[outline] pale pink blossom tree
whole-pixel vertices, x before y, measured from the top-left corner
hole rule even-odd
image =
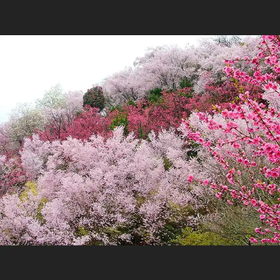
[[[6,194],[0,202],[0,244],[7,245],[23,244],[34,245],[115,245],[119,244],[158,245],[166,244],[172,234],[167,230],[171,226],[180,230],[187,226],[194,226],[197,222],[197,217],[185,209],[205,207],[199,198],[203,193],[199,184],[190,186],[186,173],[193,172],[192,168],[185,159],[187,155],[183,148],[185,142],[173,130],[163,131],[157,136],[150,134],[150,141],[135,139],[132,132],[126,138],[123,134],[123,127],[118,127],[114,129],[112,137],[105,139],[99,135],[92,135],[88,141],[75,139],[70,137],[66,140],[49,142],[40,140],[37,135],[33,135],[32,139],[26,139],[21,154],[23,166],[30,184],[19,194]]]
[[[182,48],[173,45],[169,46],[160,46],[153,48],[149,48],[143,57],[136,58],[133,67],[129,67],[106,78],[102,85],[105,95],[115,103],[123,103],[131,99],[135,101],[147,96],[150,90],[157,88],[164,90],[178,90],[181,86],[181,82],[185,79],[192,83],[196,93],[203,93],[207,84],[215,82],[222,82],[226,80],[226,76],[222,70],[224,59],[234,59],[237,57],[241,58],[248,55],[252,58],[257,52],[257,45],[260,39],[259,37],[251,37],[249,36],[244,38],[242,42],[228,46],[223,44],[219,44],[213,40],[209,39],[202,40],[197,47],[189,46]],[[240,61],[242,69],[248,69],[248,65]]]
[[[192,49],[182,49],[176,46],[163,46],[148,49],[145,55],[136,59],[134,63],[134,67],[129,67],[122,71],[115,73],[110,77],[106,78],[102,85],[105,95],[111,99],[116,103],[126,102],[130,99],[135,101],[144,98],[149,92],[151,90],[155,88],[168,89],[176,89],[180,87],[180,83],[184,77],[191,79],[193,74],[196,69],[198,63],[194,52]]]
[[[224,61],[228,59],[242,58],[246,56],[254,57],[257,53],[257,45],[261,39],[258,37],[253,37],[247,36],[239,43],[228,46],[226,45],[217,43],[216,41],[208,38],[201,40],[196,50],[200,67],[197,72],[198,78],[194,86],[194,91],[197,93],[203,93],[205,89],[205,85],[212,83],[219,82],[223,82],[227,79],[226,75],[222,71],[224,65]],[[239,61],[240,65],[238,66],[244,70],[250,68],[246,63],[242,63]]]

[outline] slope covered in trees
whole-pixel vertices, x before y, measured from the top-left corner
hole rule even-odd
[[[214,40],[204,40],[199,46],[183,49],[165,46],[151,49],[142,57],[136,59],[133,68],[127,68],[109,77],[100,85],[91,87],[86,93],[78,92],[63,93],[58,84],[33,106],[23,103],[16,108],[9,121],[0,127],[0,192],[0,244],[5,245],[168,245],[243,245],[279,243],[279,148],[279,36],[267,36],[240,39],[236,37],[229,38],[221,36]]]

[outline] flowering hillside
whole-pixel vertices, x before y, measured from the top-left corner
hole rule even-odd
[[[33,106],[21,103],[14,111],[9,121],[0,127],[0,245],[202,245],[236,245],[273,244],[280,242],[279,176],[280,142],[279,56],[280,36],[269,35],[241,40],[205,40],[199,46],[182,49],[175,47],[160,47],[149,50],[144,56],[136,59],[133,68],[128,68],[109,77],[100,86],[94,86],[84,93],[79,91],[63,93],[58,84]]]

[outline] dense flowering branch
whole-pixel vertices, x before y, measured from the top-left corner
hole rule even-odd
[[[216,195],[219,199],[231,197],[227,202],[231,204],[233,199],[241,200],[246,206],[255,207],[264,226],[256,229],[256,233],[268,237],[260,239],[264,243],[280,243],[280,218],[279,203],[280,199],[278,181],[280,174],[280,149],[279,145],[280,134],[279,112],[272,105],[268,108],[265,104],[253,100],[250,92],[243,89],[240,82],[262,87],[264,91],[272,90],[279,95],[279,83],[278,79],[279,73],[279,52],[280,42],[276,36],[269,36],[262,36],[258,55],[251,59],[246,56],[242,59],[253,66],[253,76],[232,66],[240,59],[228,60],[223,72],[235,82],[239,94],[239,104],[231,103],[231,108],[222,110],[217,105],[213,112],[217,117],[212,117],[202,112],[197,113],[198,120],[202,123],[207,130],[203,134],[197,126],[192,126],[190,121],[184,121],[182,128],[190,139],[204,146],[215,160],[220,163],[227,172],[227,184],[217,181],[212,183],[212,187],[217,190]],[[270,67],[270,73],[263,73],[261,67],[263,63]],[[244,171],[248,176],[247,184],[241,184],[244,177]],[[210,137],[211,133],[220,134],[215,140]],[[243,166],[243,175],[240,169],[236,170],[239,165]],[[255,238],[251,238],[252,244],[259,241]]]

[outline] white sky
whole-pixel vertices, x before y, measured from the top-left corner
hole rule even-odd
[[[144,55],[148,47],[152,47],[164,45],[177,45],[184,48],[187,44],[196,45],[202,37],[212,37],[214,36],[190,35],[74,35],[7,35],[0,35],[0,123],[5,122],[9,119],[9,115],[16,104],[25,102],[32,103],[37,99],[42,97],[46,91],[57,84],[61,84],[64,92],[79,90],[84,92],[95,84],[99,84],[104,79],[114,73],[122,70],[127,66],[132,66],[136,58]]]

